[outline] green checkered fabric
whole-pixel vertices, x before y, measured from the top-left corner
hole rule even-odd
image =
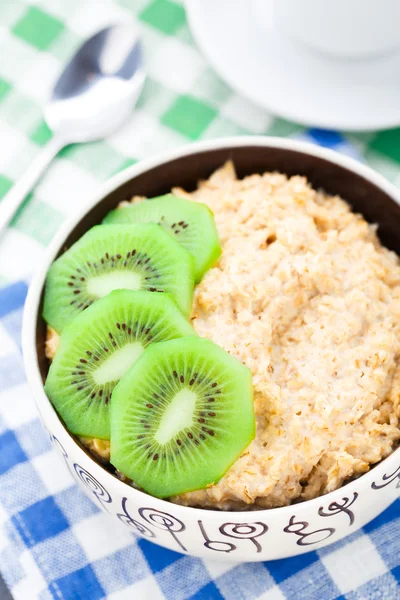
[[[177,0],[37,0],[3,0],[0,4],[0,197],[4,196],[52,135],[42,118],[42,108],[54,82],[63,65],[83,39],[107,23],[134,17],[139,21],[144,46],[148,76],[145,88],[135,111],[124,127],[106,140],[90,144],[70,146],[62,151],[16,215],[0,245],[0,284],[29,277],[44,249],[62,222],[95,191],[102,180],[142,158],[193,140],[243,134],[261,134],[297,137],[307,139],[314,136],[323,144],[324,132],[314,132],[274,117],[233,92],[208,65],[196,47],[189,31],[182,2]],[[372,134],[337,136],[328,143],[365,160],[392,181],[400,184],[400,129]]]

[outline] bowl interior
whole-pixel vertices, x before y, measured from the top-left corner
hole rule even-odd
[[[152,197],[169,192],[173,186],[180,186],[190,191],[195,189],[199,180],[208,178],[211,173],[229,159],[233,160],[239,177],[267,171],[279,171],[288,175],[304,175],[316,189],[321,188],[331,194],[337,194],[349,202],[354,210],[361,213],[368,221],[379,225],[379,236],[384,245],[400,254],[400,207],[391,196],[367,179],[344,167],[317,156],[290,149],[256,146],[243,146],[209,150],[181,157],[159,165],[131,179],[107,195],[83,217],[60,247],[60,253],[72,244],[94,225],[99,223],[108,211],[115,207],[117,203],[134,195],[141,195]],[[46,377],[49,365],[44,352],[46,333],[46,325],[41,317],[43,293],[36,326],[36,342],[38,359],[43,382]]]

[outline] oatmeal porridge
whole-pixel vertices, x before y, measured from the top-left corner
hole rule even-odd
[[[353,212],[344,200],[313,190],[304,177],[270,173],[238,179],[231,163],[227,163],[191,193],[176,187],[174,195],[204,203],[213,211],[223,251],[217,266],[209,270],[196,289],[191,321],[197,333],[212,340],[246,365],[252,372],[257,429],[256,438],[216,485],[172,498],[174,502],[186,505],[225,509],[266,508],[283,506],[295,501],[311,499],[340,487],[347,479],[360,475],[393,451],[400,437],[400,263],[398,257],[380,244],[375,227]],[[85,441],[94,454],[109,460],[109,448],[107,442]],[[51,358],[57,349],[57,333],[49,331],[46,354]]]

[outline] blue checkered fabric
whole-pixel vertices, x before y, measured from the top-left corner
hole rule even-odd
[[[395,600],[400,598],[400,499],[363,529],[344,540],[324,549],[298,557],[266,563],[239,564],[205,561],[176,553],[156,546],[146,540],[137,539],[122,527],[118,528],[76,486],[61,459],[52,448],[41,425],[25,380],[20,347],[21,318],[28,284],[24,281],[14,281],[0,288],[0,570],[16,600],[98,600],[105,598],[112,600],[157,600],[165,598],[169,600],[250,600],[258,598],[265,600],[299,599],[304,600],[331,600],[336,599],[359,600]],[[319,130],[311,130],[301,134],[302,138],[357,156],[355,149],[338,134]]]

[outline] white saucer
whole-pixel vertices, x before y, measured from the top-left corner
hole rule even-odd
[[[343,130],[372,130],[400,126],[400,52],[384,57],[366,60],[353,60],[333,59],[313,53],[288,39],[273,28],[271,19],[271,27],[259,25],[250,0],[186,0],[186,8],[190,27],[194,37],[207,59],[223,79],[238,92],[278,116],[310,126]]]

